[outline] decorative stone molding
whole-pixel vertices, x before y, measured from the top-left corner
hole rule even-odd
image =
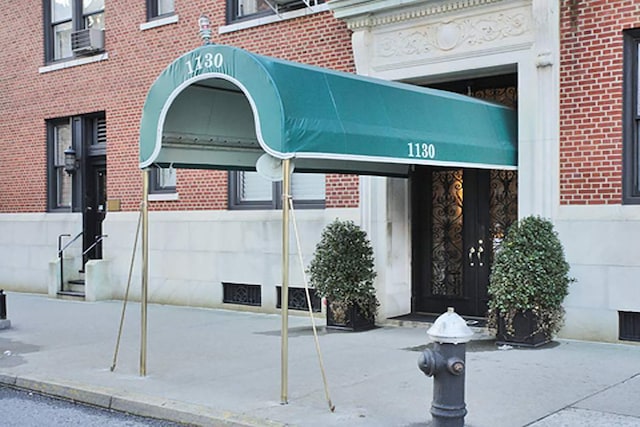
[[[401,31],[382,36],[376,44],[375,56],[385,58],[428,54],[433,51],[447,52],[463,46],[470,47],[477,47],[490,44],[503,43],[505,39],[515,38],[523,35],[530,31],[530,19],[526,14],[519,11],[479,16],[463,19],[440,22],[413,28],[407,31]]]
[[[454,12],[460,12],[475,7],[495,3],[503,2],[506,0],[469,0],[443,1],[436,4],[427,4],[422,0],[411,1],[395,0],[333,0],[328,3],[329,9],[333,11],[335,17],[346,21],[349,29],[353,30],[364,27],[372,27],[396,23]]]

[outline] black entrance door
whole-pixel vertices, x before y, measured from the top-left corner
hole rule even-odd
[[[412,228],[413,312],[440,313],[453,306],[458,314],[485,317],[487,308],[487,290],[494,247],[506,229],[517,217],[516,173],[512,171],[499,171],[472,169],[451,169],[420,167],[412,174]]]
[[[90,158],[90,162],[87,168],[84,200],[85,202],[83,219],[84,225],[83,244],[85,253],[84,260],[102,258],[102,246],[99,235],[102,236],[102,223],[106,214],[106,162],[104,156],[100,156]]]

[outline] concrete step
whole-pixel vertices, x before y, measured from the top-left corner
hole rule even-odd
[[[83,292],[71,291],[58,291],[57,295],[59,299],[72,300],[78,301],[81,300],[83,301],[85,298],[85,294],[83,290]]]
[[[84,296],[85,288],[85,280],[83,279],[73,279],[75,280],[70,280],[68,281],[66,286],[65,287],[65,291],[69,291],[78,293],[82,293]]]

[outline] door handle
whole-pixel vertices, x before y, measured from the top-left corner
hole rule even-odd
[[[479,266],[481,266],[482,267],[484,265],[482,256],[483,256],[484,249],[483,246],[483,240],[481,239],[477,241],[479,246],[478,245],[477,255]]]
[[[470,247],[468,254],[469,261],[469,265],[472,267],[475,265],[473,256],[476,251],[474,247]]]

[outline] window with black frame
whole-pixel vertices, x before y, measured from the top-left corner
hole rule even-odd
[[[324,2],[324,0],[227,0],[227,19],[228,23],[260,18],[264,16],[273,15],[315,6]]]
[[[640,86],[640,69],[639,65],[640,51],[640,29],[624,31],[624,40],[623,115],[623,203],[630,204],[640,204]]]
[[[229,175],[229,209],[282,209],[282,182],[272,182],[260,176],[257,172],[231,171]],[[294,207],[298,208],[321,209],[325,208],[325,175],[314,173],[293,173],[291,179],[291,190]]]
[[[104,44],[104,8],[105,0],[45,0],[43,14],[45,21],[45,60],[50,62],[72,58],[76,55],[87,55],[102,51]]]
[[[49,178],[50,196],[50,206],[51,210],[70,210],[72,205],[72,175],[65,171],[65,151],[72,146],[71,119],[64,119],[64,120],[51,122],[49,132],[49,148],[51,153],[50,180]]]
[[[150,168],[149,189],[149,194],[174,194],[177,190],[177,182],[176,169],[171,167],[167,168],[153,167]]]
[[[147,8],[147,19],[150,20],[172,15],[174,12],[174,0],[146,0]]]

